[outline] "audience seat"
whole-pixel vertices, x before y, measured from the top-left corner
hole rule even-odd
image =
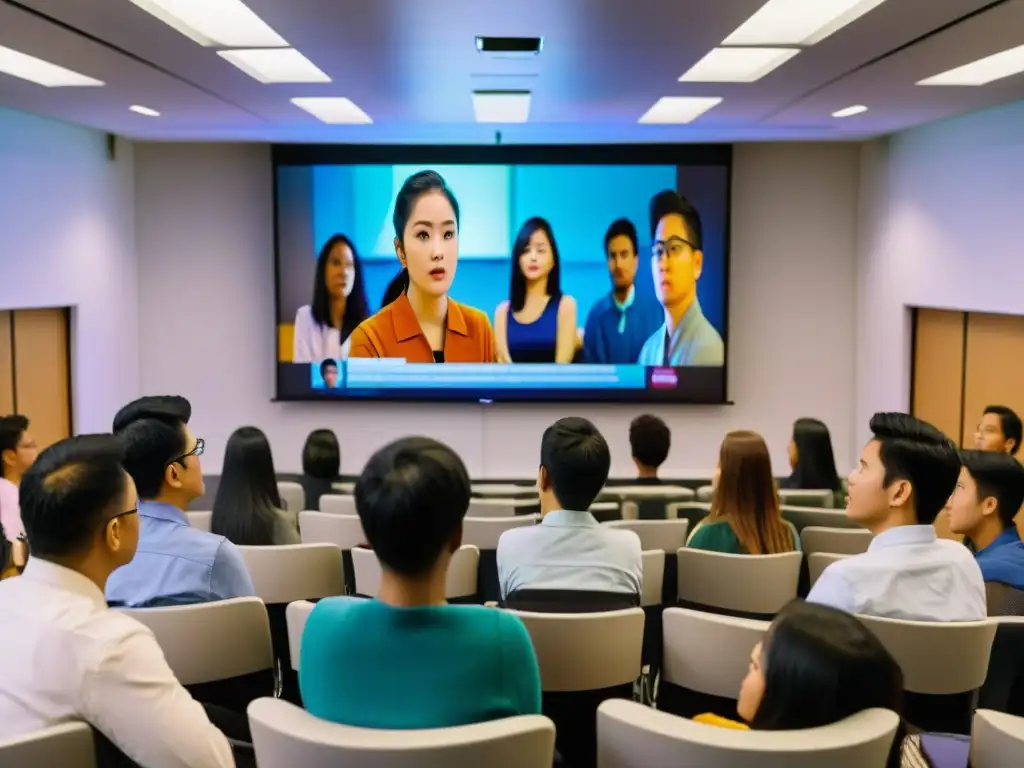
[[[483,518],[465,517],[463,523],[463,544],[477,547],[480,552],[477,592],[482,602],[498,602],[501,598],[496,559],[496,550],[501,534],[513,528],[535,525],[540,520],[536,514],[503,518]]]
[[[822,509],[833,509],[835,502],[835,492],[827,489],[818,490],[800,489],[779,489],[780,505],[799,507],[810,507]]]
[[[599,703],[610,698],[631,698],[634,682],[640,678],[642,645],[645,617],[640,607],[625,610],[595,613],[557,614],[511,611],[523,621],[533,643],[540,670],[544,713],[554,721],[557,729],[557,749],[568,766],[593,766],[596,755],[596,713]]]
[[[343,481],[332,483],[332,488],[336,493],[353,496],[356,483],[353,481]]]
[[[500,497],[517,499],[524,498],[531,498],[536,500],[538,493],[535,485],[522,485],[506,483],[472,483],[471,488],[471,495],[479,497]]]
[[[522,500],[511,498],[489,497],[471,499],[466,517],[483,518],[505,518],[512,517],[518,514],[524,514],[523,510],[529,508],[534,513],[537,504],[536,499],[528,499]]]
[[[980,708],[974,713],[971,742],[971,768],[1007,768],[1024,763],[1024,718]]]
[[[787,603],[796,597],[803,554],[797,551],[770,555],[737,555],[681,547],[677,552],[677,591],[679,603],[685,607],[691,607],[753,618],[771,618]]]
[[[641,595],[633,593],[567,589],[520,589],[512,592],[504,600],[502,607],[517,611],[540,613],[569,614],[612,612],[640,607]]]
[[[452,603],[479,603],[477,592],[477,577],[480,555],[479,549],[471,545],[463,545],[452,555],[446,578],[446,598]],[[372,550],[355,547],[352,551],[353,567],[357,595],[365,597],[376,597],[380,590],[382,573],[380,564]]]
[[[608,522],[623,519],[622,503],[615,501],[597,501],[588,508],[590,512],[598,522]]]
[[[847,516],[845,511],[832,509],[803,507],[783,505],[780,509],[783,519],[791,523],[800,534],[805,527],[820,527],[864,530],[860,524]]]
[[[354,574],[352,566],[351,550],[367,542],[359,517],[355,515],[337,514],[313,511],[304,511],[299,514],[299,526],[302,544],[323,543],[333,544],[341,548],[345,589],[345,594],[352,594],[355,590]]]
[[[294,671],[298,673],[301,655],[301,641],[305,626],[310,614],[316,605],[310,601],[302,600],[289,603],[286,607],[286,622],[289,641],[289,666]],[[359,598],[346,598],[350,600]]]
[[[684,547],[689,527],[689,520],[685,519],[611,521],[606,525],[631,530],[637,534],[641,542],[641,549],[645,552],[653,550],[663,550],[666,554],[664,565],[663,584],[661,603],[667,606],[675,606],[677,598],[677,559],[674,555],[678,549]]]
[[[320,720],[294,705],[276,699],[261,699],[251,703],[249,714],[257,760],[260,768],[478,768],[551,768],[556,729],[549,719],[540,715],[523,716],[458,727],[430,730],[375,730],[351,727]]]
[[[699,486],[696,492],[696,501],[704,503],[710,503],[714,494],[714,488],[710,485]]]
[[[986,678],[979,695],[977,704],[978,708],[991,709],[1024,718],[1024,617],[1015,617],[1003,616],[995,619],[998,625],[993,645]]]
[[[805,556],[820,552],[825,553],[848,555],[854,555],[866,552],[873,538],[872,534],[866,529],[827,528],[816,526],[806,526],[800,532],[801,543]]]
[[[809,576],[809,587],[813,587],[815,583],[827,567],[837,561],[852,556],[847,554],[840,554],[828,552],[815,552],[807,556],[807,560]]]
[[[666,516],[668,520],[685,519],[688,523],[688,530],[691,531],[703,520],[707,517],[710,512],[710,503],[698,502],[690,502],[671,504],[666,507]]]
[[[636,512],[631,519],[652,520],[667,520],[669,505],[688,502],[695,499],[695,492],[689,488],[668,485],[632,486],[608,486],[600,496],[600,500],[616,500],[624,505],[623,519],[630,519],[625,512],[625,505],[635,505]]]
[[[210,532],[212,519],[212,511],[186,511],[185,515],[191,528],[206,532]]]
[[[906,720],[922,730],[966,734],[970,732],[974,693],[981,688],[986,679],[997,622],[990,619],[978,622],[932,622],[910,621],[859,615],[859,619],[879,638],[900,665],[903,672],[906,695],[904,716]]]
[[[286,510],[296,516],[305,509],[305,491],[300,483],[289,481],[278,481],[277,484],[278,491],[282,504]]]
[[[323,513],[345,515],[355,517],[357,516],[354,497],[349,495],[333,494],[326,494],[320,497],[319,511]]]
[[[0,766],[8,768],[97,768],[96,754],[92,728],[87,723],[63,723],[26,735],[0,742]]]
[[[881,709],[865,710],[830,726],[794,731],[745,731],[709,726],[626,701],[607,701],[598,709],[598,753],[600,768],[651,768],[665,766],[685,768],[878,768],[885,768],[899,720],[897,713]]]
[[[1024,589],[1018,589],[1006,584],[998,582],[986,582],[986,597],[989,616],[1011,616],[1024,617]]]

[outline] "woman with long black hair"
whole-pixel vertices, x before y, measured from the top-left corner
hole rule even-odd
[[[812,418],[799,418],[794,424],[792,436],[788,449],[789,458],[792,471],[791,475],[780,482],[780,487],[786,489],[831,490],[835,495],[835,505],[841,508],[844,504],[845,493],[837,470],[829,430],[822,421]]]

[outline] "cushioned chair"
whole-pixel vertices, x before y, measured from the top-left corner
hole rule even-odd
[[[696,492],[696,500],[699,502],[710,503],[714,494],[714,488],[710,485],[699,486]]]
[[[354,574],[352,569],[351,550],[367,542],[360,520],[357,515],[339,514],[315,511],[304,511],[299,514],[299,526],[302,544],[323,543],[333,544],[341,548],[345,589],[346,594],[352,594],[355,590]]]
[[[8,768],[97,768],[95,749],[92,728],[86,723],[65,723],[37,731],[26,735],[0,742],[0,766]]]
[[[681,547],[677,552],[677,592],[680,605],[753,618],[770,618],[796,596],[803,554],[799,551],[769,555],[736,555]]]
[[[684,519],[688,521],[688,530],[691,531],[703,520],[707,517],[710,511],[710,504],[705,502],[695,501],[697,502],[688,502],[671,504],[667,506],[666,511],[667,519],[671,520],[678,519]]]
[[[338,493],[351,496],[354,492],[355,486],[355,481],[344,481],[332,483],[332,489]]]
[[[606,522],[623,519],[622,504],[618,501],[599,501],[592,504],[589,509],[592,515],[600,522]]]
[[[809,507],[823,509],[830,509],[834,507],[835,497],[834,491],[826,489],[820,490],[796,489],[779,489],[780,504],[787,506],[802,507]]]
[[[997,582],[986,582],[986,593],[988,612],[988,616],[1009,616],[1024,617],[1024,589],[1018,589],[1006,584]]]
[[[807,555],[819,552],[848,555],[856,555],[867,551],[873,537],[868,529],[832,528],[813,526],[806,526],[800,531],[800,535],[803,551]]]
[[[821,552],[816,552],[807,556],[807,560],[809,575],[809,586],[813,587],[815,583],[827,567],[837,561],[851,556],[846,554],[841,554]]]
[[[990,710],[980,709],[974,713],[971,742],[971,768],[1007,768],[1014,765],[1021,765],[1024,760],[1024,718]]]
[[[258,765],[263,768],[481,768],[551,768],[556,728],[549,719],[540,715],[523,716],[464,726],[429,730],[375,730],[351,727],[321,720],[288,703],[273,699],[262,699],[251,703],[249,714]]]
[[[644,613],[639,607],[626,610],[596,613],[554,614],[513,611],[524,623],[533,643],[540,669],[544,713],[554,721],[557,731],[557,749],[568,766],[592,766],[596,756],[596,713],[599,703],[611,697],[631,698],[634,682],[640,678],[644,620]]]
[[[463,521],[463,544],[477,547],[480,553],[477,577],[477,592],[482,602],[497,601],[501,599],[496,560],[496,552],[498,541],[504,532],[513,528],[535,525],[540,517],[536,515],[527,515],[501,518],[480,518],[466,517]]]
[[[446,597],[450,603],[479,603],[477,592],[477,576],[480,554],[475,546],[463,545],[452,555],[446,578]],[[382,574],[380,564],[372,550],[355,547],[352,551],[353,567],[355,576],[356,594],[365,597],[376,597],[380,590]]]
[[[212,517],[212,511],[189,511],[184,513],[191,528],[210,533]]]
[[[640,539],[642,551],[662,550],[666,553],[663,580],[662,604],[666,606],[676,605],[677,575],[677,559],[674,555],[678,549],[684,546],[689,528],[689,520],[685,518],[679,519],[672,518],[664,520],[645,520],[627,519],[606,523],[610,526],[634,531]]]
[[[287,511],[296,516],[305,509],[305,492],[300,483],[288,481],[277,481],[278,492],[282,503]]]
[[[667,509],[670,504],[683,503],[695,500],[695,492],[688,488],[669,485],[647,486],[613,486],[604,490],[602,497],[617,500],[624,505],[631,504],[636,506],[636,515],[634,519],[647,520],[662,520],[667,519]],[[628,519],[624,511],[622,519]]]
[[[603,703],[598,711],[598,752],[600,768],[649,768],[667,766],[684,768],[885,768],[899,721],[897,713],[880,709],[865,710],[841,721],[824,727],[792,731],[746,731],[708,726],[631,702],[614,700]]]
[[[535,484],[531,485],[522,485],[506,483],[472,483],[471,488],[471,496],[484,497],[495,497],[519,499],[524,498],[536,498],[538,494]]]
[[[286,619],[289,642],[289,666],[292,671],[298,672],[301,658],[301,641],[305,626],[310,614],[316,605],[310,601],[296,601],[286,606]],[[333,600],[358,601],[362,599],[352,596],[330,598]]]
[[[1005,616],[996,618],[998,625],[993,643],[987,674],[977,702],[978,708],[989,709],[1024,717],[1024,617]]]
[[[803,507],[783,505],[780,509],[783,519],[791,523],[799,533],[806,527],[812,526],[819,527],[852,529],[863,530],[863,526],[846,515],[845,511],[832,509]]]
[[[357,513],[354,497],[349,495],[331,494],[326,494],[320,497],[319,511],[325,513],[346,515],[356,517]]]

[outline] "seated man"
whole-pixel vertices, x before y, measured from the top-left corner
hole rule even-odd
[[[977,621],[986,618],[985,589],[980,569],[969,551],[956,541],[937,538],[933,523],[957,484],[961,462],[953,443],[936,428],[911,416],[897,413],[877,413],[869,424],[875,437],[863,448],[858,467],[850,476],[847,515],[875,534],[867,552],[838,561],[825,569],[806,600],[829,605],[853,613],[908,620],[931,621]]]
[[[411,437],[396,441],[372,455],[355,487],[355,502],[363,530],[381,565],[381,587],[376,599],[329,598],[320,601],[311,612],[304,631],[299,681],[304,708],[317,717],[353,726],[388,729],[418,729],[457,726],[542,711],[538,665],[530,638],[521,621],[511,614],[481,606],[446,605],[446,575],[451,558],[462,543],[462,521],[470,505],[470,477],[458,456],[449,447],[428,438]]]
[[[127,615],[107,608],[103,589],[111,572],[132,560],[140,532],[135,485],[122,467],[122,444],[111,435],[90,435],[65,439],[45,450],[21,482],[21,511],[32,554],[23,575],[0,583],[0,611],[7,625],[0,662],[0,739],[9,739],[69,721],[87,721],[133,762],[148,768],[225,768],[235,765],[227,739],[210,722],[204,710],[176,680],[151,630]]]
[[[975,448],[980,450],[1006,453],[1010,455],[1016,455],[1020,448],[1022,437],[1022,425],[1021,418],[1010,408],[1000,405],[989,405],[985,409],[975,432],[974,439]]]
[[[1024,545],[1012,520],[1024,501],[1024,468],[1012,455],[1001,452],[963,451],[961,457],[963,463],[956,489],[949,501],[948,512],[951,532],[965,535],[972,547],[986,584],[993,583],[1024,591]],[[995,606],[989,604],[989,613],[993,615]]]
[[[633,461],[637,467],[638,475],[635,485],[658,485],[662,483],[657,471],[667,458],[671,443],[671,433],[666,423],[655,415],[645,414],[634,419],[630,426],[629,437]]]
[[[193,436],[188,427],[191,411],[190,403],[182,396],[143,397],[122,408],[114,419],[114,431],[125,445],[125,467],[134,480],[139,496],[140,531],[138,553],[131,563],[113,573],[107,584],[107,599],[111,604],[133,608],[197,603],[254,595],[254,589],[246,567],[236,547],[224,537],[192,528],[184,514],[190,502],[203,495],[205,488],[199,457],[204,450],[204,441]]]
[[[591,422],[583,418],[569,417],[557,421],[546,430],[542,439],[538,485],[542,519],[540,525],[509,530],[500,536],[496,556],[502,599],[513,592],[528,589],[577,590],[640,595],[642,586],[642,558],[639,538],[634,532],[602,526],[588,510],[606,482],[610,468],[610,452],[605,439]]]

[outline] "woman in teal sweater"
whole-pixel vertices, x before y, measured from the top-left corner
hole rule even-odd
[[[299,680],[304,706],[314,716],[348,725],[384,729],[416,729],[455,726],[542,712],[538,665],[530,638],[520,619],[501,610],[475,606],[447,605],[445,598],[446,571],[452,555],[461,545],[462,521],[470,502],[470,482],[463,463],[449,447],[428,438],[406,438],[384,447],[371,458],[355,487],[355,499],[363,530],[382,567],[381,589],[376,600],[333,598],[320,601],[310,615],[302,639]]]
[[[709,515],[692,532],[687,542],[687,547],[732,554],[776,554],[800,549],[799,537],[794,527],[782,518],[767,445],[759,434],[747,430],[728,433],[721,446],[719,462],[713,477],[714,494]]]

